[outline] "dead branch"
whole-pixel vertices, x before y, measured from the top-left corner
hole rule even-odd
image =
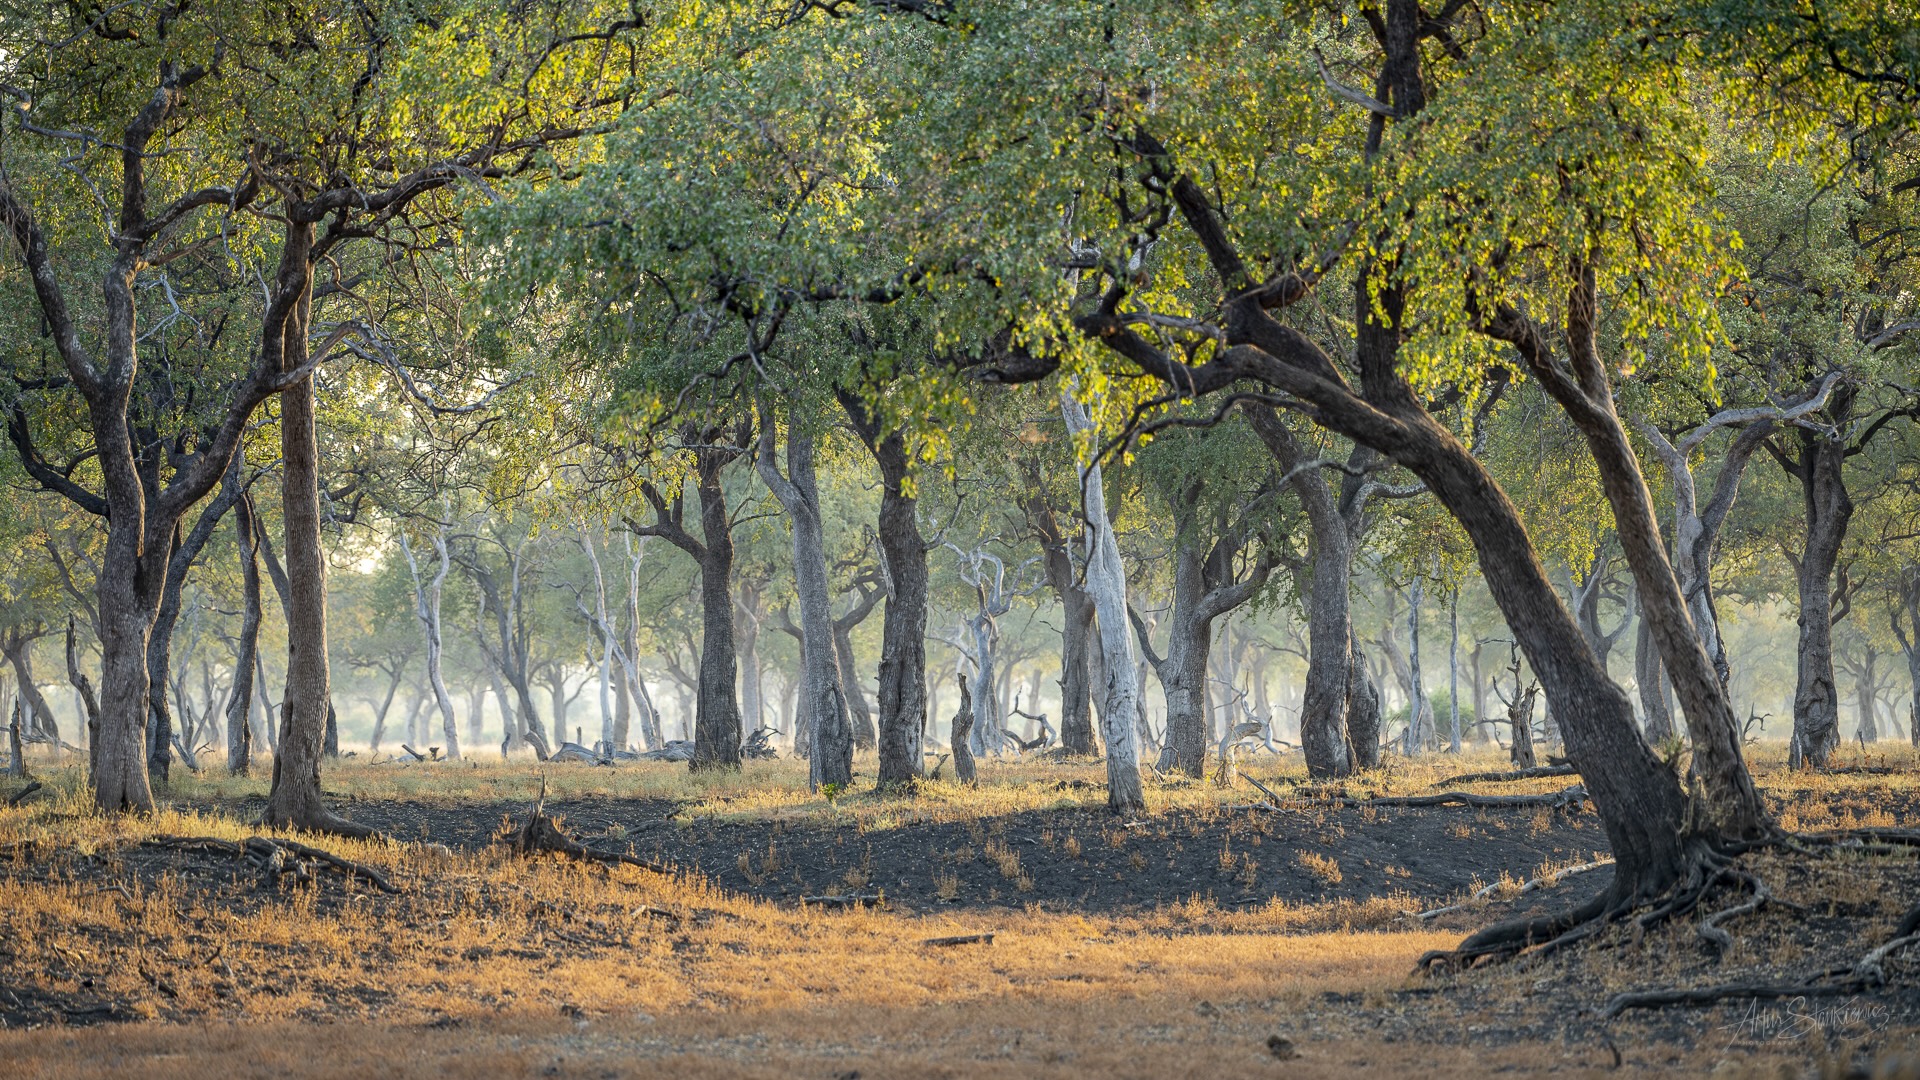
[[[506,841],[520,854],[558,853],[576,859],[630,865],[658,874],[671,874],[670,868],[625,853],[605,852],[586,847],[566,835],[557,821],[543,812],[547,785],[543,777],[541,792],[520,828],[507,836]]]
[[[1354,799],[1341,796],[1336,799],[1348,805],[1418,807],[1431,807],[1451,804],[1479,808],[1513,808],[1536,807],[1558,808],[1575,805],[1588,797],[1583,785],[1575,785],[1555,792],[1538,795],[1484,795],[1462,792],[1448,792],[1419,796],[1383,796],[1366,799]]]
[[[877,894],[850,894],[848,895],[832,895],[806,896],[801,898],[803,904],[812,904],[832,908],[873,907],[881,902],[881,897]]]
[[[261,870],[264,877],[271,881],[289,874],[303,882],[312,880],[311,864],[318,864],[341,874],[349,879],[362,878],[384,893],[398,894],[403,891],[382,872],[315,847],[285,838],[254,836],[238,843],[214,837],[158,835],[141,841],[142,845],[180,850],[219,853],[243,859]]]
[[[42,790],[44,785],[41,781],[35,780],[8,798],[7,806],[11,807],[16,806],[34,793]]]
[[[1445,778],[1437,782],[1435,786],[1480,782],[1507,782],[1549,777],[1578,775],[1578,770],[1570,765],[1552,765],[1509,771],[1494,771],[1465,774]]]
[[[1605,859],[1558,870],[1524,882],[1513,895],[1525,895],[1575,875],[1613,865],[1613,860]],[[1465,909],[1473,903],[1486,899],[1502,889],[1500,882],[1479,889],[1465,902],[1416,913],[1415,917],[1423,921],[1440,915]]]
[[[923,946],[936,947],[947,947],[971,944],[991,944],[994,939],[994,932],[931,938],[922,942]]]

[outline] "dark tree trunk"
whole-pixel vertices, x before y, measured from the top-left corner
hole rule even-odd
[[[960,696],[960,707],[951,721],[950,746],[955,768],[955,777],[962,783],[970,786],[976,783],[975,761],[970,746],[971,733],[974,724],[973,699],[966,677],[962,674],[957,677]]]
[[[287,677],[271,788],[262,820],[271,825],[365,836],[373,831],[336,816],[322,804],[320,774],[331,702],[326,609],[325,557],[320,543],[321,513],[313,377],[309,374],[282,393],[282,506],[285,529],[284,546],[288,584],[286,613],[289,648]],[[296,223],[287,225],[278,291],[294,297],[280,344],[281,371],[289,374],[307,366],[310,317],[312,225]]]
[[[1364,656],[1356,639],[1351,643],[1348,675],[1345,691],[1344,707],[1346,722],[1345,736],[1347,757],[1351,764],[1350,771],[1378,768],[1380,764],[1380,736],[1382,717],[1380,694],[1368,671]]]
[[[1041,543],[1048,582],[1060,600],[1063,612],[1060,739],[1062,748],[1070,754],[1092,756],[1099,754],[1092,710],[1092,662],[1095,609],[1070,556],[1070,541],[1045,493],[1038,462],[1030,459],[1023,464],[1024,484],[1023,507],[1029,525]]]
[[[100,710],[92,684],[79,666],[75,627],[75,620],[69,615],[65,641],[65,658],[69,681],[79,696],[86,725],[90,775],[95,766],[100,727]]]
[[[863,401],[843,389],[837,393],[850,422],[876,460],[883,480],[877,531],[887,595],[883,619],[882,652],[878,682],[878,784],[883,787],[914,782],[923,775],[922,747],[927,721],[925,641],[928,601],[927,544],[919,532],[911,486],[911,461],[904,434],[898,430],[885,431]]]
[[[227,708],[228,769],[231,775],[246,775],[250,769],[252,742],[251,714],[253,709],[255,668],[262,614],[261,584],[254,536],[257,529],[251,496],[243,496],[238,503],[235,515],[235,538],[240,560],[242,587],[242,621],[235,654],[233,685]]]
[[[1798,455],[1791,461],[1789,471],[1801,483],[1805,521],[1805,544],[1795,566],[1799,597],[1797,671],[1790,762],[1795,766],[1824,767],[1839,744],[1838,697],[1833,661],[1832,630],[1834,605],[1833,575],[1854,507],[1843,476],[1846,443],[1809,429],[1795,429]],[[1844,386],[1834,393],[1832,409],[1836,416],[1847,414],[1853,392]]]
[[[1615,410],[1610,381],[1597,343],[1598,292],[1592,267],[1583,267],[1569,293],[1566,308],[1567,359],[1563,362],[1532,324],[1509,310],[1497,318],[1497,335],[1513,343],[1547,393],[1555,399],[1585,438],[1613,514],[1616,534],[1633,576],[1642,615],[1650,624],[1654,642],[1681,704],[1693,746],[1693,774],[1705,789],[1705,817],[1722,836],[1753,837],[1771,829],[1771,817],[1746,768],[1741,745],[1742,727],[1733,713],[1720,678],[1697,633],[1667,553],[1638,459]],[[1548,687],[1549,710],[1564,733],[1570,704]],[[1547,674],[1536,664],[1544,683]]]

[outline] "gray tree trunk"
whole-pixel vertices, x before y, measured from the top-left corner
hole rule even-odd
[[[254,537],[256,529],[254,508],[250,497],[242,497],[236,508],[235,523],[242,582],[242,622],[236,650],[232,691],[228,702],[227,719],[228,769],[232,775],[246,775],[250,769],[252,741],[251,715],[254,702],[254,680],[262,615],[261,583]]]
[[[772,413],[763,404],[757,470],[787,512],[791,527],[796,590],[801,614],[803,715],[811,725],[810,788],[816,790],[831,784],[845,789],[852,781],[853,732],[840,685],[824,543],[824,528],[815,473],[813,435],[789,422],[787,433],[787,474],[781,475],[775,453],[775,427]]]
[[[1087,589],[1096,609],[1106,683],[1100,714],[1102,738],[1105,744],[1110,808],[1118,813],[1135,813],[1145,808],[1135,727],[1142,707],[1138,683],[1130,675],[1135,669],[1128,613],[1124,567],[1105,501],[1102,472],[1099,463],[1083,458],[1078,468],[1081,481],[1083,514],[1090,543],[1086,573]],[[1070,433],[1078,439],[1095,433],[1090,416],[1069,391],[1062,396],[1063,413]]]

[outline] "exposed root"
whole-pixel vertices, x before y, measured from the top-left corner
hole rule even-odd
[[[1655,1008],[1673,1005],[1702,1006],[1733,1000],[1765,1000],[1803,997],[1852,995],[1886,983],[1883,962],[1894,953],[1920,943],[1920,934],[1908,934],[1896,937],[1868,953],[1852,967],[1827,972],[1813,979],[1797,983],[1740,983],[1689,989],[1662,988],[1618,994],[1608,1002],[1602,1016],[1611,1019],[1630,1009]]]
[[[397,894],[403,891],[383,873],[367,865],[343,858],[325,850],[284,838],[255,836],[238,843],[213,837],[191,837],[160,835],[141,840],[142,845],[180,850],[221,853],[243,859],[260,870],[267,881],[276,882],[280,877],[291,875],[299,882],[311,882],[314,865],[330,869],[350,879],[362,878],[384,893]]]
[[[1740,916],[1757,912],[1775,899],[1762,879],[1746,872],[1728,868],[1719,876],[1736,878],[1753,890],[1753,894],[1748,901],[1709,915],[1698,924],[1696,933],[1721,955],[1733,947],[1733,937],[1720,924]]]
[[[1552,777],[1578,775],[1578,771],[1573,766],[1562,764],[1507,771],[1495,771],[1464,774],[1445,778],[1437,782],[1436,786],[1478,782],[1507,782]]]

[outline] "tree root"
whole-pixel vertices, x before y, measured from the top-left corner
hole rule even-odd
[[[504,838],[518,853],[528,856],[541,853],[557,853],[576,859],[612,864],[630,865],[658,874],[672,874],[671,868],[626,853],[604,852],[586,847],[566,835],[555,820],[544,812],[546,783],[543,777],[541,793],[522,825]]]
[[[182,850],[221,853],[243,859],[261,870],[264,879],[275,883],[281,876],[293,875],[296,881],[311,882],[314,866],[326,867],[350,879],[362,878],[384,893],[397,894],[403,891],[383,873],[364,864],[345,859],[319,848],[285,838],[254,836],[242,842],[229,841],[214,837],[188,837],[169,835],[158,835],[141,841],[142,845]]]
[[[1436,786],[1478,782],[1507,782],[1550,777],[1578,775],[1577,769],[1570,765],[1552,765],[1509,771],[1498,771],[1471,773],[1448,777],[1437,782]]]
[[[1732,1000],[1765,1000],[1802,997],[1851,995],[1885,984],[1883,961],[1894,953],[1920,943],[1920,934],[1907,933],[1896,937],[1866,954],[1853,967],[1831,970],[1811,980],[1788,984],[1740,983],[1692,989],[1665,988],[1622,993],[1611,999],[1603,1011],[1603,1018],[1611,1019],[1630,1009],[1663,1007],[1670,1005],[1709,1005]]]

